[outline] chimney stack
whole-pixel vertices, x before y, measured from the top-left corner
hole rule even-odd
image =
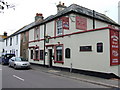
[[[43,21],[43,17],[44,18],[42,13],[36,13],[35,20],[35,22],[39,22]]]
[[[118,22],[120,25],[120,0],[118,3]]]
[[[57,13],[65,9],[66,8],[65,3],[61,3],[61,0],[57,6]]]
[[[7,32],[4,32],[4,36],[7,36]]]

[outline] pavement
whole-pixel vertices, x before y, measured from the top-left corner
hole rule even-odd
[[[39,70],[43,72],[56,75],[64,77],[73,79],[78,80],[85,82],[86,82],[99,85],[105,86],[111,88],[116,88],[120,89],[120,80],[118,79],[113,79],[115,78],[111,79],[106,79],[92,76],[86,75],[75,73],[65,71],[61,70],[57,70],[53,68],[49,68],[37,65],[31,65],[31,68],[34,70]]]

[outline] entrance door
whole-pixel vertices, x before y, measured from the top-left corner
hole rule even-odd
[[[49,51],[49,66],[52,67],[52,49],[47,50]]]

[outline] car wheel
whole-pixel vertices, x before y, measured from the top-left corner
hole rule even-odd
[[[8,66],[11,67],[10,62]]]
[[[2,62],[2,66],[3,65],[6,63]]]
[[[17,69],[17,67],[18,66],[14,65],[14,69]]]

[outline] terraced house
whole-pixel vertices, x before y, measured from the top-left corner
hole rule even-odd
[[[73,4],[68,7],[65,6],[64,3],[59,3],[57,6],[57,10],[58,10],[57,14],[49,16],[41,22],[36,24],[34,27],[29,30],[29,59],[31,63],[33,63],[47,66],[52,67],[67,69],[71,71],[78,71],[90,73],[89,71],[96,72],[105,73],[109,74],[112,73],[116,75],[118,75],[118,69],[120,57],[120,53],[119,51],[120,47],[119,38],[119,29],[120,25],[119,25],[111,19],[105,15],[81,6],[74,4]]]
[[[53,15],[50,16],[45,19],[44,19],[42,14],[41,13],[37,13],[35,18],[35,22],[24,27],[19,33],[22,33],[20,38],[21,38],[20,42],[22,42],[20,45],[21,56],[27,55],[24,57],[28,57],[29,62],[50,67],[59,68],[69,70],[75,72],[87,73],[92,74],[93,72],[95,73],[99,73],[99,75],[106,74],[114,74],[118,76],[118,67],[120,64],[119,62],[120,58],[120,31],[119,29],[120,25],[115,22],[111,19],[105,15],[81,6],[77,5],[78,4],[73,4],[68,7],[65,6],[65,4],[60,2],[57,6],[57,14]],[[27,35],[27,40],[26,37],[23,36]]]

